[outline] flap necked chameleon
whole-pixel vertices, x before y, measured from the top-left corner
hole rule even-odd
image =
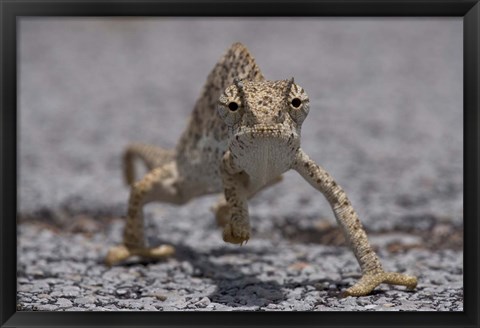
[[[281,175],[291,169],[295,170],[312,186],[323,194],[330,204],[337,220],[362,269],[362,278],[345,291],[346,295],[359,296],[368,294],[381,283],[403,285],[410,289],[416,288],[417,280],[414,276],[393,272],[385,272],[378,257],[370,245],[363,227],[346,194],[325,169],[314,162],[300,147],[301,127],[310,110],[310,100],[305,90],[292,79],[273,81],[266,80],[252,56],[244,45],[235,42],[227,51],[212,70],[196,103],[187,127],[174,150],[167,150],[150,145],[134,144],[127,147],[123,158],[125,180],[131,187],[123,244],[110,249],[106,258],[106,264],[113,265],[135,255],[143,257],[158,258],[170,255],[175,251],[172,246],[147,247],[144,237],[143,206],[151,201],[160,201],[178,204],[183,204],[195,197],[213,193],[222,193],[221,199],[214,207],[217,222],[223,229],[223,241],[241,245],[249,240],[251,233],[247,200],[260,190],[281,180]],[[135,182],[134,159],[142,160],[150,172]]]

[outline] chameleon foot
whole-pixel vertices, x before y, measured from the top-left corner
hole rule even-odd
[[[247,224],[242,224],[238,222],[231,222],[226,224],[223,231],[223,240],[230,243],[243,245],[244,242],[247,243],[250,237],[250,226]]]
[[[380,272],[382,273],[371,274],[367,274],[363,275],[359,281],[351,287],[346,290],[343,294],[345,296],[364,296],[369,294],[375,288],[382,283],[406,286],[408,290],[413,290],[417,285],[417,278],[415,277],[404,274],[392,272]]]
[[[108,266],[112,266],[129,258],[135,256],[139,256],[144,258],[155,259],[161,259],[172,255],[176,252],[173,246],[167,245],[163,245],[156,247],[152,248],[148,248],[130,249],[123,245],[111,247],[106,257],[105,262]]]

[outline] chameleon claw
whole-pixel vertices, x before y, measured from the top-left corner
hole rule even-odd
[[[249,239],[246,239],[240,242],[240,246],[248,245],[247,244]]]

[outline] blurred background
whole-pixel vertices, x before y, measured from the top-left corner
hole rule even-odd
[[[22,18],[19,27],[19,210],[20,214],[55,215],[56,211],[123,214],[129,193],[121,178],[121,153],[126,144],[133,141],[150,143],[169,148],[174,147],[183,129],[207,75],[219,58],[233,42],[241,41],[249,48],[268,79],[283,79],[294,76],[310,95],[312,108],[303,128],[303,148],[332,174],[345,189],[366,225],[380,228],[408,218],[415,220],[447,219],[461,222],[463,209],[462,72],[462,20],[450,18],[297,18],[234,18],[224,19],[160,18],[42,19]],[[328,205],[294,171],[286,174],[286,181],[263,194],[260,203],[269,203],[264,209],[273,215],[331,215]]]

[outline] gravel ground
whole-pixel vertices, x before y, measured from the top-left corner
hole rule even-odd
[[[18,310],[402,310],[463,311],[463,273],[462,26],[461,19],[169,19],[20,19],[19,64],[19,161]],[[303,127],[302,146],[312,158],[325,167],[346,190],[386,268],[418,275],[420,283],[415,293],[383,285],[371,297],[341,298],[338,293],[352,284],[359,274],[352,252],[345,247],[327,202],[294,172],[287,173],[283,182],[260,194],[250,202],[254,236],[244,248],[224,244],[209,209],[216,197],[202,197],[182,207],[153,204],[145,208],[150,243],[172,243],[177,249],[176,256],[164,262],[134,264],[108,268],[101,263],[108,247],[120,242],[128,190],[121,181],[120,153],[126,144],[135,140],[173,148],[209,70],[228,46],[237,40],[248,46],[269,79],[294,77],[310,94],[312,109]]]
[[[295,243],[278,236],[251,239],[246,247],[237,247],[223,244],[208,212],[203,211],[198,203],[198,209],[203,223],[193,231],[188,224],[150,224],[149,231],[165,231],[160,238],[150,238],[153,243],[168,242],[176,246],[176,256],[163,262],[138,264],[132,261],[126,265],[108,268],[100,262],[106,251],[105,245],[118,241],[123,225],[120,220],[114,220],[103,233],[86,234],[58,232],[33,224],[22,224],[20,231],[18,282],[18,310],[101,311],[124,310],[168,311],[185,310],[256,310],[308,310],[351,311],[376,310],[399,311],[463,311],[462,251],[447,249],[433,251],[417,246],[421,241],[418,237],[393,233],[374,236],[371,241],[378,250],[386,268],[417,275],[420,282],[416,292],[405,291],[403,287],[392,288],[386,285],[379,286],[371,296],[358,298],[352,297],[342,298],[340,293],[360,277],[357,264],[349,248],[309,243]],[[401,251],[393,252],[386,250],[401,240],[404,247]]]

